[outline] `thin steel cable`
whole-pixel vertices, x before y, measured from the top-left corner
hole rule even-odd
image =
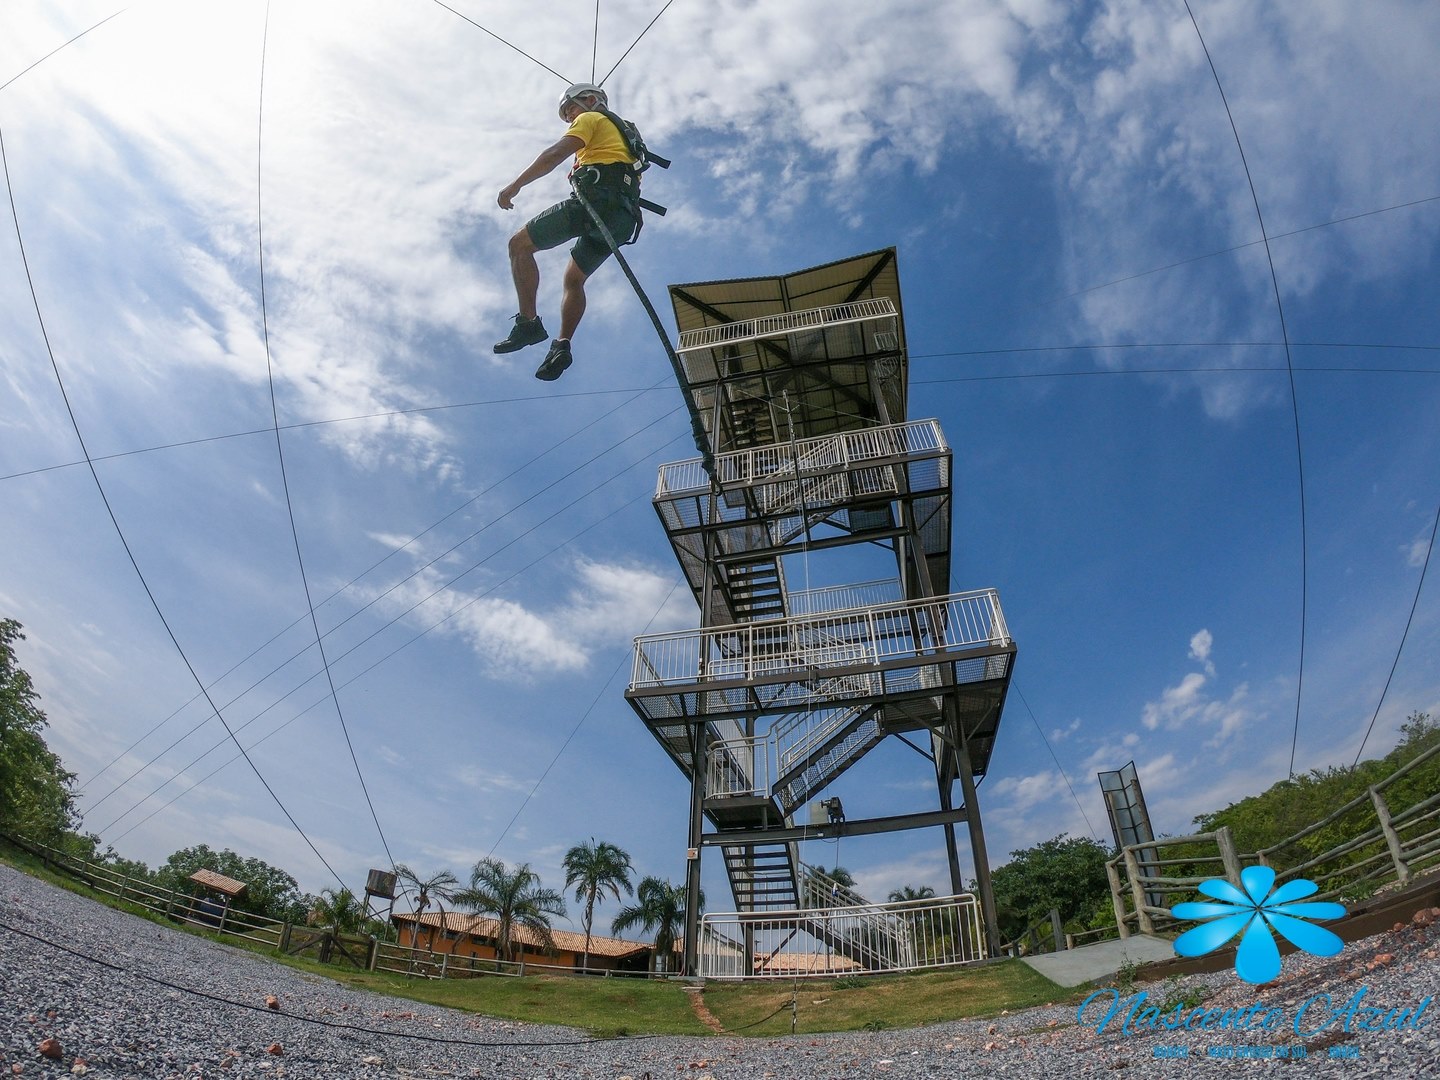
[[[591,1038],[575,1040],[543,1041],[490,1042],[431,1035],[410,1031],[380,1029],[334,1021],[299,1013],[285,1013],[287,1019],[330,1029],[437,1044],[480,1047],[489,1049],[528,1048],[547,1046],[587,1046],[618,1041],[628,1042],[671,1037],[667,1035],[641,1035],[623,1036],[612,1039]],[[1,921],[0,928],[117,973],[180,993],[237,1009],[273,1016],[274,1012],[267,1006],[226,998],[208,991],[162,979],[89,954]]]
[[[592,41],[592,63],[591,82],[593,83],[596,78],[598,50],[598,39],[600,12],[600,0],[596,0],[595,5],[594,33]]]
[[[1393,662],[1370,722],[1352,763],[1352,768],[1359,763],[1360,757],[1377,721],[1379,712],[1384,702],[1396,670],[1417,609],[1434,546],[1436,533],[1440,528],[1440,505],[1437,505],[1436,519],[1433,523],[1430,538],[1412,603]]]
[[[632,403],[639,396],[657,389],[668,381],[663,379],[647,387],[621,387],[612,389],[548,395],[541,394],[414,407],[308,421],[298,421],[281,425],[281,430],[288,432],[307,428],[423,413],[557,399],[596,397],[622,393],[636,395],[597,418],[602,419]],[[233,439],[270,434],[273,427],[267,427],[211,436],[206,436],[101,455],[92,455],[92,459],[98,462]],[[0,475],[0,482],[83,465],[84,459]],[[568,440],[560,440],[552,449]]]
[[[129,9],[121,9],[76,35],[38,59],[4,83],[0,85],[0,91],[4,91],[8,87],[29,72],[64,49],[78,41],[89,33],[123,13]]]
[[[93,462],[89,458],[87,447],[68,395],[48,334],[29,265],[8,167],[8,156],[4,148],[3,127],[0,127],[0,166],[4,173],[8,199],[23,267],[43,342],[76,438],[86,459],[91,476],[126,555],[155,612],[183,663],[259,781],[293,827],[319,860],[344,889],[344,882],[310,839],[232,732],[228,723],[214,703],[162,610],[124,534]]]
[[[612,671],[551,759],[506,825],[497,836],[486,857],[493,857],[498,847],[538,791],[540,787],[576,736],[632,653],[632,647],[626,646]],[[682,582],[677,580],[672,585],[637,636],[646,635]]]
[[[434,3],[455,15],[517,53],[569,84],[571,80],[514,44],[491,31],[484,26],[440,0],[433,0]]]
[[[662,8],[626,50],[607,73],[605,77],[601,79],[598,85],[603,86],[608,79],[655,24],[665,13],[675,0],[668,0]]]
[[[491,559],[523,540],[528,536],[597,492],[676,440],[678,435],[658,449],[648,451],[638,459],[612,473],[609,477],[587,489],[587,491],[534,524],[447,581],[403,611],[393,617],[337,657],[337,662],[343,660],[382,633]],[[378,661],[363,670],[360,674],[366,673],[427,633],[460,613],[512,580],[522,572],[562,548],[600,523],[596,522],[575,534],[529,564],[480,593]],[[275,700],[235,730],[242,731],[316,678],[319,673],[315,672]],[[137,803],[99,830],[103,834],[156,795],[176,778],[171,777],[153,789]],[[213,745],[196,757],[175,775],[181,775],[224,744],[223,741]],[[180,742],[182,738],[151,759],[144,767],[125,781],[127,783],[137,775],[156,763],[161,756]],[[208,716],[188,732],[185,737],[197,731],[208,721]],[[601,523],[618,513],[618,509],[600,518]],[[626,502],[621,509],[639,500],[643,495]],[[354,682],[353,678],[340,685],[344,688]],[[306,713],[320,702],[307,706]],[[253,686],[236,697],[244,696]]]
[[[400,553],[484,496],[490,494],[499,486],[606,418],[625,408],[664,383],[664,378],[651,387],[634,391],[631,397],[596,417],[548,447],[457,506],[406,541],[393,547],[384,555],[321,601],[321,607],[351,588],[395,555]],[[197,694],[154,725],[143,735],[113,759],[80,787],[81,791],[120,760],[201,696]],[[234,665],[210,684],[212,690],[223,680],[291,629],[303,622],[307,616],[302,614]],[[93,811],[120,787],[138,775],[208,721],[207,717],[163,750],[109,793],[88,808]],[[306,646],[269,671],[266,675],[226,703],[226,708],[234,704],[261,683],[277,673],[308,650]],[[456,549],[460,545],[454,545],[420,569],[426,569]],[[361,608],[331,629],[332,633],[366,608]],[[502,513],[496,520],[502,520],[518,509],[522,502]],[[595,457],[569,471],[568,476],[593,461]],[[478,531],[465,538],[464,543],[478,535]],[[413,572],[405,581],[414,576]]]
[[[1012,683],[1011,688],[1019,697],[1049,753],[1063,779],[1093,838],[1103,844],[1104,842],[1097,834],[1066,772],[1028,701],[1018,687]]]
[[[1029,310],[1039,307],[1048,306],[1104,289],[1200,261],[1244,250],[1250,247],[1265,244],[1266,239],[1248,242],[1190,257],[1098,284],[1086,287],[1045,300],[1034,302],[1012,310]],[[1373,210],[1360,212],[1269,236],[1270,241],[1294,237],[1312,231],[1350,222],[1396,210],[1410,208],[1428,203],[1440,201],[1440,194],[1416,199]]]
[[[912,386],[955,382],[1107,376],[1185,374],[1266,373],[1288,370],[1276,365],[1239,365],[1172,368],[1141,368],[1072,372],[1047,371],[934,379],[911,379]],[[1190,348],[1238,348],[1278,346],[1279,342],[1219,341],[1207,342],[1083,344],[985,349],[909,354],[909,360],[1072,351]],[[308,421],[293,422],[281,425],[282,431],[446,410],[490,406],[549,399],[549,394],[414,407]],[[272,427],[267,427],[185,440],[105,454],[92,454],[92,460],[102,462],[244,437],[272,434]],[[1351,342],[1291,342],[1293,348],[1321,348],[1440,352],[1440,345],[1422,345]],[[1299,365],[1294,370],[1306,373],[1381,374],[1440,374],[1440,369],[1410,368],[1372,368]],[[84,458],[0,475],[0,482],[86,465]],[[589,397],[624,393],[639,394],[656,390],[667,381],[663,379],[649,387],[631,387],[553,395],[557,397]],[[607,416],[632,402],[628,401],[601,416]]]
[[[606,485],[636,465],[632,463],[617,471],[600,483],[593,486],[558,510],[513,538],[505,544],[475,562],[405,610],[388,620],[335,659],[342,660],[403,618],[538,528],[597,492]],[[371,607],[400,586],[456,550],[543,493],[576,474],[580,470],[679,411],[677,406],[620,441],[594,455],[581,465],[549,484],[440,554],[423,566],[372,599],[368,603],[326,632],[327,636],[336,632],[351,619]],[[160,758],[208,723],[208,715],[183,735],[153,757],[89,809],[92,811],[112,795],[158,762]],[[307,646],[239,693],[226,704],[227,709],[308,650]],[[317,671],[276,700],[241,726],[240,731],[319,675]],[[168,780],[151,792],[151,797],[168,784]],[[216,748],[212,747],[203,754],[201,759]],[[114,821],[106,828],[113,827]]]
[[[1289,776],[1293,779],[1303,693],[1308,605],[1308,541],[1304,465],[1301,438],[1301,429],[1295,377],[1282,299],[1270,244],[1256,190],[1240,136],[1217,70],[1188,0],[1183,1],[1201,45],[1225,109],[1242,163],[1264,244],[1282,337],[1289,379],[1297,463],[1301,542],[1301,602],[1299,655],[1295,711],[1289,767]]]
[[[264,93],[270,11],[270,4],[267,0],[263,26],[257,109],[256,160],[256,231],[262,340],[265,356],[275,444],[290,530],[310,622],[344,739],[364,797],[376,828],[389,865],[394,866],[396,861],[392,854],[360,764],[334,682],[309,584],[293,506],[279,421],[272,352],[269,338],[263,221],[263,177]]]
[[[361,670],[341,684],[341,689],[347,688],[407,648],[487,596],[492,594],[504,585],[518,577],[556,553],[588,532],[637,503],[649,497],[647,493],[643,493],[632,498],[601,518],[580,530],[562,542],[518,569],[507,577],[497,582],[488,589],[472,598],[464,604],[434,622],[423,630],[416,634]],[[229,759],[184,790],[177,794],[145,818],[114,838],[114,842],[118,842],[135,829],[139,827],[182,797],[201,785],[239,758],[237,754]],[[251,749],[255,748],[287,728],[315,708],[324,703],[327,698],[322,696],[292,717],[252,744]],[[214,745],[202,755],[197,761],[206,756],[224,742]],[[637,462],[616,474],[620,475],[639,462]],[[153,796],[166,785],[162,785],[150,794]],[[657,451],[652,451],[650,455],[639,460],[646,460]],[[669,441],[678,441],[679,435]],[[296,686],[290,693],[294,692],[301,687]],[[516,537],[517,541],[523,538],[523,533],[521,537]],[[315,675],[305,681],[312,681]],[[359,647],[358,643],[350,652]],[[562,512],[570,507],[562,508]],[[247,723],[253,722],[258,716]]]

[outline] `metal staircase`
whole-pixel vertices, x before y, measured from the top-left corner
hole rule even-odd
[[[722,852],[729,881],[738,909],[745,911],[792,910],[800,905],[800,866],[792,843],[764,844],[722,846]]]

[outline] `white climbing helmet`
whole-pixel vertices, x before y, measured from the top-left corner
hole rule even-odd
[[[561,119],[564,120],[564,110],[568,104],[581,98],[593,95],[601,107],[608,106],[608,98],[606,93],[600,86],[590,83],[576,83],[568,87],[560,101],[558,111]]]

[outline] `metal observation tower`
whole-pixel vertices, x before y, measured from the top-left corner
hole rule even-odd
[[[944,832],[952,893],[964,892],[955,825],[965,823],[980,896],[970,929],[963,933],[978,956],[999,948],[976,781],[989,767],[1016,653],[995,589],[951,592],[952,452],[936,419],[910,419],[907,352],[894,248],[782,276],[674,285],[669,290],[678,325],[681,390],[701,420],[714,466],[708,474],[700,457],[660,467],[654,505],[701,612],[698,629],[637,637],[626,699],[690,782],[685,971],[704,974],[716,964],[701,957],[703,941],[721,941],[733,974],[797,968],[792,943],[756,944],[762,927],[790,919],[790,939],[803,932],[859,971],[919,965],[938,948],[910,941],[900,962],[876,942],[917,922],[870,904],[868,923],[823,924],[819,908],[867,911],[865,899],[844,894],[800,862],[803,842],[932,827]],[[933,778],[933,809],[883,814],[884,789],[864,784],[864,758],[889,740]],[[699,925],[702,852],[722,855],[737,912],[727,929]],[[826,790],[847,774],[848,808]]]

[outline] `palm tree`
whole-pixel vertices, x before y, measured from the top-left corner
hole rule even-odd
[[[887,898],[888,902],[899,903],[932,898],[936,896],[935,890],[926,884],[917,888],[907,884],[890,892]]]
[[[539,876],[526,864],[520,864],[512,873],[499,859],[487,858],[475,863],[469,887],[456,893],[453,898],[457,904],[480,914],[493,916],[497,920],[496,951],[505,960],[512,959],[512,936],[517,924],[533,932],[547,948],[554,948],[549,917],[564,917],[565,901],[561,893],[541,887]]]
[[[339,932],[356,930],[364,920],[365,911],[361,901],[357,899],[348,887],[338,889],[328,888],[322,890],[310,917],[318,925],[329,925]]]
[[[405,864],[397,864],[394,869],[399,880],[415,887],[418,891],[415,908],[415,921],[412,925],[411,949],[416,947],[421,916],[430,905],[432,895],[442,918],[442,930],[444,909],[442,901],[453,901],[459,881],[450,870],[443,870],[423,879]]]
[[[608,891],[619,902],[621,888],[628,895],[634,893],[630,878],[632,867],[630,856],[617,846],[606,842],[597,843],[593,837],[588,843],[581,843],[571,848],[564,857],[563,864],[566,874],[566,887],[575,887],[575,902],[585,902],[583,921],[585,940],[581,969],[588,967],[594,907],[600,894]]]
[[[612,924],[612,932],[619,934],[636,927],[647,933],[654,931],[654,952],[657,971],[661,956],[667,958],[666,965],[667,970],[676,940],[686,921],[686,890],[654,876],[647,876],[641,882],[636,892],[637,904],[622,907]],[[700,907],[704,905],[703,890],[699,898]]]

